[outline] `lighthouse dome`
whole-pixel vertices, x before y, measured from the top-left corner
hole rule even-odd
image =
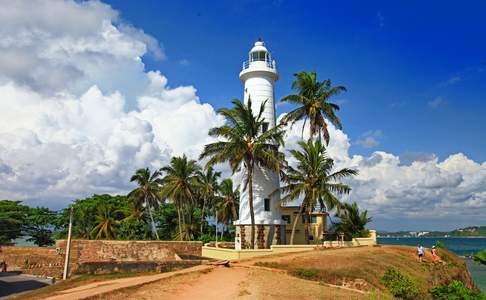
[[[264,52],[268,52],[267,47],[266,49],[265,45],[263,41],[259,40],[260,41],[255,42],[254,46],[250,51],[250,53],[256,52],[260,52],[260,51]]]
[[[270,62],[271,60],[271,56],[269,52],[265,46],[265,44],[260,38],[254,45],[252,49],[250,50],[249,55],[249,60],[250,62],[257,61],[265,61]]]

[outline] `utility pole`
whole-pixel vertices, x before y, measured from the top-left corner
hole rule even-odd
[[[217,228],[218,224],[218,214],[216,209],[215,211],[216,220],[215,225],[215,230],[216,236],[215,247],[218,248],[218,232]]]
[[[66,280],[68,275],[69,268],[70,252],[72,230],[73,212],[73,207],[71,207],[70,211],[69,222],[68,233],[68,237],[66,247],[65,259],[63,276],[63,280]]]

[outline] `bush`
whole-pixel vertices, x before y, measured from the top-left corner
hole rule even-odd
[[[474,291],[468,288],[460,281],[455,280],[448,285],[437,286],[431,289],[430,292],[434,299],[441,300],[486,300],[486,296],[485,296],[479,292]]]
[[[435,245],[437,248],[444,249],[446,248],[444,242],[439,240],[437,241],[436,241]]]
[[[404,275],[400,273],[400,271],[396,269],[392,268],[388,268],[385,272],[384,276],[382,278],[383,283],[394,297],[405,299],[417,299],[419,294],[418,288],[412,280]]]
[[[320,270],[316,269],[297,268],[291,271],[291,275],[304,279],[311,280],[315,280],[317,277],[318,279],[319,271]]]
[[[483,250],[474,255],[473,260],[480,264],[486,265],[486,250]]]

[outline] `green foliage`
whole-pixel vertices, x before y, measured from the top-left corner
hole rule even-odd
[[[117,233],[117,239],[124,240],[146,240],[150,239],[151,234],[149,226],[146,222],[130,218],[126,218],[120,221]]]
[[[119,224],[119,220],[125,218],[121,210],[111,205],[103,203],[101,206],[99,206],[95,216],[96,226],[92,229],[91,234],[93,234],[95,239],[113,239],[116,237]]]
[[[53,233],[53,229],[57,216],[56,212],[52,211],[45,207],[37,207],[33,208],[30,208],[26,218],[24,226],[26,234],[31,237],[27,241],[33,241],[37,245],[41,247],[50,245],[54,244]]]
[[[310,133],[311,137],[317,136],[320,141],[322,135],[328,145],[330,138],[329,133],[327,128],[326,119],[336,126],[338,129],[342,129],[341,122],[334,112],[341,108],[336,104],[329,102],[330,98],[346,90],[345,86],[339,86],[331,87],[331,83],[330,79],[319,82],[317,79],[317,75],[315,71],[309,72],[304,71],[294,74],[295,80],[292,84],[292,88],[298,90],[297,94],[289,95],[281,99],[281,102],[295,103],[298,107],[286,114],[282,120],[284,124],[289,122],[292,124],[300,120],[304,120],[302,130],[302,137],[307,120],[310,124]]]
[[[385,272],[384,276],[382,278],[382,282],[387,288],[393,296],[402,299],[419,299],[419,292],[417,287],[413,281],[409,278],[404,275],[398,270],[394,268],[388,268]]]
[[[444,242],[439,240],[435,242],[435,245],[437,248],[444,249],[446,248]]]
[[[177,209],[173,203],[166,203],[161,205],[159,209],[155,213],[155,218],[159,224],[158,229],[159,235],[162,240],[169,240],[173,239],[176,233],[177,228],[178,224],[177,213]]]
[[[281,125],[272,127],[265,131],[261,130],[268,125],[263,116],[266,101],[262,102],[257,112],[253,112],[251,99],[249,97],[247,105],[236,99],[232,101],[234,107],[230,109],[226,108],[221,109],[217,112],[225,118],[226,124],[220,127],[213,128],[209,131],[209,135],[220,140],[217,142],[205,145],[204,149],[199,159],[209,158],[207,166],[228,162],[233,173],[239,171],[243,164],[245,180],[245,189],[248,188],[249,203],[251,223],[251,227],[250,238],[251,248],[254,248],[255,232],[255,217],[253,205],[253,175],[255,167],[263,167],[270,170],[279,172],[285,161],[284,154],[279,151],[279,147],[284,144],[283,138],[284,132]]]
[[[23,225],[30,207],[22,205],[20,201],[0,200],[0,244],[6,244],[19,237],[22,235],[22,225]]]
[[[486,265],[486,250],[482,250],[473,256],[474,261],[475,261],[480,264]]]
[[[198,204],[198,182],[197,173],[201,169],[195,160],[188,159],[185,155],[179,157],[173,157],[169,165],[160,169],[166,174],[161,180],[162,187],[160,193],[162,198],[171,201],[175,206],[177,211],[178,229],[176,236],[179,240],[193,240],[196,229],[192,225],[197,224],[194,215],[194,210]]]
[[[128,200],[126,196],[114,196],[106,194],[100,195],[96,195],[83,199],[79,199],[73,202],[71,205],[74,211],[73,216],[73,238],[90,239],[94,239],[99,232],[92,230],[99,225],[104,214],[105,220],[110,219],[110,222],[104,225],[110,225],[110,230],[113,234],[112,238],[116,238],[117,231],[115,222],[119,222],[130,215],[131,208],[130,208]],[[70,206],[61,212],[56,222],[58,230],[56,234],[56,238],[67,238],[67,229],[69,222],[69,214]],[[107,236],[102,234],[101,236]]]
[[[290,271],[290,274],[296,277],[297,277],[309,280],[314,280],[318,279],[319,275],[319,271],[318,269],[308,268],[297,268]]]
[[[143,207],[148,211],[152,226],[152,231],[155,235],[158,240],[159,238],[156,228],[156,225],[153,217],[152,210],[158,208],[161,200],[160,191],[160,171],[156,171],[152,173],[149,168],[137,170],[135,174],[131,177],[130,181],[138,183],[138,187],[129,193],[128,196],[131,206],[134,210],[141,211]]]
[[[229,177],[221,182],[219,191],[220,191],[217,204],[218,216],[218,221],[219,221],[228,226],[238,219],[239,202],[240,196],[238,189],[234,189],[232,180]]]
[[[201,211],[200,233],[202,234],[204,229],[207,224],[205,216],[215,209],[217,200],[216,196],[218,192],[219,188],[218,178],[221,176],[221,172],[217,172],[209,165],[204,171],[200,170],[196,172],[196,193],[199,199],[198,204],[201,205]]]
[[[430,292],[434,299],[441,300],[485,300],[486,296],[480,292],[474,291],[468,288],[460,281],[454,279],[449,285],[445,285],[437,286],[431,289]]]
[[[300,150],[289,150],[293,157],[297,162],[296,169],[288,164],[284,169],[284,174],[281,179],[285,184],[279,189],[285,196],[280,200],[284,203],[303,197],[300,211],[308,215],[313,211],[317,204],[328,210],[341,206],[340,201],[336,198],[335,194],[348,194],[352,188],[340,182],[341,179],[357,174],[356,170],[345,168],[338,171],[334,171],[334,160],[328,157],[325,147],[320,140],[314,142],[310,139],[306,142],[299,142]],[[292,227],[291,244],[293,243],[294,227]],[[306,226],[308,232],[308,222]]]
[[[348,240],[353,238],[364,237],[368,237],[369,231],[365,227],[367,223],[371,222],[372,218],[367,216],[367,210],[360,212],[357,203],[347,204],[349,203],[343,203],[341,207],[339,207],[335,215],[339,220],[334,226],[333,231],[343,233]]]

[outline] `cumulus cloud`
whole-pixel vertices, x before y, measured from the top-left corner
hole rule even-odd
[[[150,53],[162,60],[165,55],[157,40],[142,31],[120,21],[117,11],[100,2],[40,1],[16,1],[3,4],[0,18],[0,198],[20,199],[32,204],[61,207],[74,198],[86,196],[92,193],[125,193],[131,186],[127,180],[137,168],[148,166],[154,168],[168,162],[171,156],[185,153],[195,158],[204,144],[209,141],[207,130],[223,122],[210,105],[201,103],[193,86],[168,87],[168,79],[158,71],[145,72],[142,57]]]
[[[375,220],[380,221],[380,227],[392,230],[397,230],[405,228],[420,228],[420,224],[430,224],[444,228],[444,219],[447,226],[455,227],[459,224],[480,224],[486,217],[486,162],[480,164],[470,159],[462,153],[452,154],[441,162],[435,155],[425,154],[410,156],[407,164],[403,164],[399,156],[381,151],[376,151],[369,156],[355,155],[349,155],[350,142],[348,136],[330,124],[329,128],[331,139],[328,149],[329,154],[336,160],[336,168],[348,167],[359,170],[359,175],[345,181],[353,188],[351,194],[343,197],[343,201],[351,202],[355,201],[363,208],[368,210]],[[302,122],[297,122],[286,136],[286,147],[290,149],[297,147],[295,143],[301,139],[301,130]],[[309,130],[305,130],[304,139],[308,138]],[[439,224],[434,225],[433,220],[441,220]]]

